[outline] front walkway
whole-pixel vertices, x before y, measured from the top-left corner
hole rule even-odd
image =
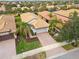
[[[48,45],[58,43],[48,34],[50,33],[41,33],[37,34],[37,36],[42,45],[43,46],[47,46]],[[57,47],[57,48],[46,51],[46,56],[49,57],[55,55],[59,53],[61,53],[66,52],[64,51],[66,50],[61,47]],[[49,48],[51,48],[50,46]]]

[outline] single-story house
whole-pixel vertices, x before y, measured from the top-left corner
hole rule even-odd
[[[0,11],[6,11],[6,9],[4,5],[3,4],[0,8]]]
[[[69,19],[69,18],[62,16],[56,14],[57,20],[63,23],[66,23]]]
[[[73,4],[74,7],[79,8],[79,4]]]
[[[43,20],[40,18],[38,18],[38,19],[31,23],[33,32],[37,33],[48,32],[48,27],[49,27],[48,23],[47,23]]]
[[[15,19],[13,15],[0,15],[0,59],[10,59],[14,56],[16,55],[15,41],[15,34],[14,34],[16,31]]]
[[[28,7],[24,6],[26,7],[21,7],[21,9],[22,11],[26,9],[29,10],[29,7]]]
[[[62,23],[64,23],[68,21],[69,19],[70,13],[74,12],[75,11],[79,13],[79,10],[77,9],[71,9],[67,10],[61,10],[53,12],[57,17],[58,19],[62,21]]]
[[[49,9],[50,8],[54,8],[56,6],[52,5],[48,5],[45,7]]]
[[[50,18],[53,18],[53,16],[57,16],[58,20],[62,22],[62,23],[66,23],[65,22],[69,20],[67,19],[70,19],[65,16],[69,14],[67,13],[66,15],[66,11],[62,10],[58,10],[60,11],[56,11],[52,13],[52,17],[49,16],[49,13],[51,13],[47,11],[39,12],[38,15],[40,16],[47,22],[48,22],[52,19]]]
[[[14,34],[16,31],[15,19],[14,16],[10,15],[1,15],[0,18],[0,36],[2,36],[11,34],[15,35]]]
[[[49,22],[51,19],[50,15],[49,17],[50,12],[46,11],[42,11],[44,12],[38,12],[38,15],[47,22]]]
[[[38,16],[32,13],[23,13],[22,15],[21,13],[21,18],[23,22],[27,22],[31,27],[31,28],[33,31],[35,33],[48,32],[48,23],[47,23]]]
[[[71,9],[67,10],[63,10],[55,11],[54,14],[57,14],[65,17],[69,17],[70,13],[75,11],[79,13],[79,10],[77,9]]]
[[[71,9],[66,11],[70,13],[76,11],[79,15],[79,9]]]
[[[52,13],[55,13],[53,14],[59,15],[65,17],[69,17],[69,12],[66,11],[68,10],[59,10]]]

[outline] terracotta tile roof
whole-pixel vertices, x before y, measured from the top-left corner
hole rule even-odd
[[[47,23],[38,16],[32,13],[23,13],[22,15],[21,13],[21,18],[23,22],[27,22],[32,21],[30,24],[34,26],[35,29],[48,27],[48,23]],[[34,21],[32,20],[35,19]]]
[[[79,14],[79,10],[77,9],[71,9],[67,10],[60,10],[53,13],[57,16],[57,18],[63,22],[64,23],[69,20],[69,16],[71,12],[77,11]]]
[[[0,30],[4,28],[5,22],[4,20],[1,20],[3,16],[4,15],[0,16]]]
[[[51,19],[49,15],[50,12],[46,11],[42,11],[44,12],[38,12],[38,14],[48,20],[50,20]]]
[[[69,17],[69,12],[66,11],[68,10],[60,10],[53,13],[57,14],[61,16],[68,17]]]
[[[33,25],[35,29],[43,28],[47,28],[49,26],[48,23],[47,23],[43,20],[40,18],[37,19],[37,20],[31,23],[31,25]]]
[[[33,14],[34,13],[26,12],[28,13],[24,13],[20,15],[23,22],[28,22],[32,21],[32,20],[37,18],[37,15]]]
[[[59,15],[56,15],[58,20],[62,22],[63,23],[67,22],[67,21],[70,19]]]
[[[61,10],[54,12],[54,13],[67,17],[69,17],[69,14],[72,12],[77,11],[79,14],[79,10],[77,9],[71,9],[67,10]]]
[[[79,15],[79,9],[71,9],[66,11],[70,13],[75,11],[78,12]]]
[[[15,20],[14,16],[10,15],[5,15],[1,16],[2,18],[0,20],[0,32],[4,32],[11,31],[12,33],[17,31],[16,30]]]

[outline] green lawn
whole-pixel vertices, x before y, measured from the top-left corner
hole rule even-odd
[[[33,57],[37,57],[37,59],[46,59],[46,53],[45,52],[41,52],[39,53],[31,56]],[[29,59],[30,56],[26,57],[22,59]]]
[[[18,42],[15,43],[17,43],[16,48],[16,50],[17,54],[27,51],[40,47],[41,47],[41,45],[38,39],[37,38],[33,39],[30,40],[30,41],[26,39],[21,35],[23,34],[19,35],[20,38]],[[20,16],[16,16],[15,18],[16,18],[15,22],[16,20],[16,28],[19,28],[21,26],[20,22],[22,22]],[[32,30],[31,31],[32,33]]]
[[[64,49],[69,50],[75,48],[70,44],[69,44],[62,46]]]
[[[77,48],[71,45],[73,44],[69,44],[62,46],[65,50],[70,50],[75,48]],[[78,46],[76,47],[79,47],[79,43],[78,41]]]
[[[17,42],[16,50],[17,54],[20,53],[31,50],[36,48],[41,47],[41,45],[39,41],[34,39],[32,41],[28,41],[22,38],[18,41],[20,42]]]

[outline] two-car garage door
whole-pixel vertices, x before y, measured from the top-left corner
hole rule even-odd
[[[48,32],[48,28],[43,28],[39,29],[36,29],[36,33],[39,33]]]
[[[32,29],[34,33],[39,33],[48,32],[48,28],[45,28],[35,29],[31,27],[31,29]]]

